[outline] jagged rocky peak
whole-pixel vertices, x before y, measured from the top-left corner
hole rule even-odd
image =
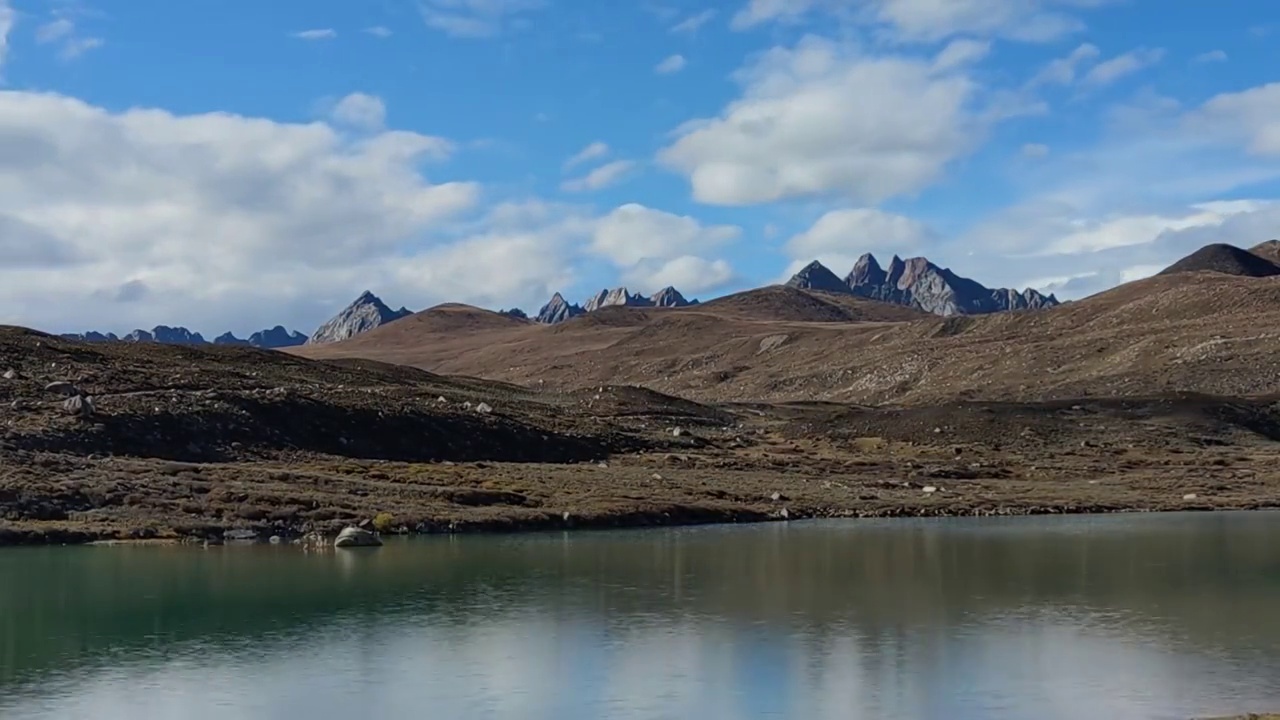
[[[882,270],[873,255],[865,254],[857,262],[845,280],[849,292],[862,297],[909,306],[940,315],[979,314],[1009,310],[1045,308],[1060,304],[1054,295],[1045,296],[1032,288],[1020,291],[1004,288],[990,289],[973,280],[957,275],[949,269],[940,267],[923,257],[901,258],[894,254],[886,271]]]
[[[523,310],[517,307],[507,309],[503,309],[499,310],[499,314],[518,319],[527,320],[529,316]]]
[[[89,331],[82,333],[62,333],[61,337],[69,339],[90,342],[97,342],[118,341],[120,338],[113,333],[103,333],[95,331]]]
[[[248,346],[250,342],[239,338],[229,331],[218,336],[213,340],[213,344],[217,345],[234,346]]]
[[[790,278],[785,285],[800,289],[824,291],[829,292],[848,292],[848,286],[837,276],[820,262],[816,260],[807,265]]]
[[[539,311],[535,319],[538,323],[551,324],[559,323],[580,315],[586,312],[583,308],[575,304],[568,303],[558,291]]]
[[[334,317],[319,327],[306,342],[310,344],[322,344],[345,340],[411,314],[404,306],[398,310],[392,310],[379,298],[367,289],[353,302]]]
[[[671,286],[667,286],[650,297],[649,302],[655,307],[684,307],[692,304],[677,290]]]
[[[279,324],[271,328],[252,333],[248,340],[248,344],[255,347],[269,349],[298,346],[304,344],[308,337],[297,331],[290,331]]]
[[[650,300],[638,294],[631,294],[626,287],[621,287],[610,290],[604,289],[590,298],[584,306],[586,313],[605,307],[616,306],[635,306],[642,307],[653,306]]]

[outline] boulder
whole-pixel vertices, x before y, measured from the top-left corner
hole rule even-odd
[[[48,392],[59,394],[69,397],[80,395],[81,391],[72,383],[63,381],[56,381],[47,384],[44,389]]]
[[[334,541],[334,548],[357,547],[375,547],[383,544],[379,537],[375,533],[354,526],[350,526],[343,529]]]

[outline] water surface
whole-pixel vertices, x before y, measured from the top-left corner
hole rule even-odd
[[[823,522],[665,530],[424,539],[396,542],[376,550],[306,555],[293,548],[88,547],[0,551],[0,718],[136,720],[409,717],[585,720],[599,718],[939,718],[1177,718],[1280,708],[1280,513],[1105,516],[1101,517]]]

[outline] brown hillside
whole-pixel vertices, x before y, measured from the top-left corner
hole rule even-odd
[[[801,289],[783,285],[775,285],[725,296],[694,306],[682,308],[681,312],[708,312],[722,316],[753,320],[807,322],[852,322],[859,321],[890,322],[912,320],[928,317],[928,313],[903,306],[872,301],[848,295]]]
[[[1280,264],[1280,239],[1275,239],[1266,241],[1252,247],[1249,251],[1254,254],[1278,264]]]
[[[1158,275],[1053,309],[959,318],[928,318],[903,322],[808,322],[744,319],[740,299],[687,310],[633,314],[631,324],[566,323],[552,332],[536,326],[473,333],[380,339],[383,328],[346,342],[297,350],[311,357],[367,357],[449,373],[568,388],[605,384],[635,384],[701,401],[822,399],[866,403],[925,403],[955,399],[1017,400],[1195,391],[1233,395],[1280,392],[1280,371],[1274,364],[1280,342],[1280,285],[1267,279],[1212,273]]]
[[[1204,271],[1208,271],[1232,275],[1254,277],[1265,277],[1280,275],[1280,266],[1271,260],[1249,251],[1227,244],[1218,243],[1203,247],[1161,271],[1161,275]]]

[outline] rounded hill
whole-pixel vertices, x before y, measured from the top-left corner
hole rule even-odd
[[[1270,260],[1238,247],[1223,243],[1216,243],[1201,248],[1164,269],[1158,274],[1165,275],[1205,271],[1245,277],[1265,277],[1280,275],[1280,266]]]

